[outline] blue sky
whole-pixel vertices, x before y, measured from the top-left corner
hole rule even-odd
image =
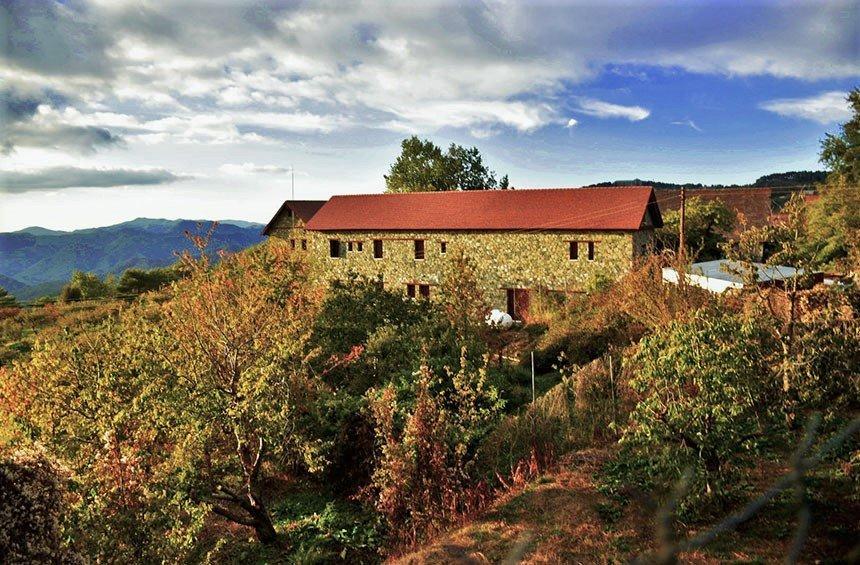
[[[35,225],[66,229],[110,224],[138,217],[266,220],[289,195],[290,169],[294,168],[298,198],[325,198],[333,194],[383,191],[383,175],[397,154],[400,140],[414,133],[444,144],[478,145],[492,167],[518,187],[575,186],[606,180],[641,178],[712,183],[743,183],[772,172],[817,168],[818,141],[848,116],[844,95],[860,83],[860,7],[857,2],[520,2],[512,0],[454,2],[168,2],[0,0],[0,24],[9,39],[0,58],[0,231]]]

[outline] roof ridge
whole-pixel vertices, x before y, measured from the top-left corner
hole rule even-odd
[[[489,189],[467,190],[425,191],[388,193],[354,193],[337,195],[333,195],[329,198],[346,197],[380,197],[426,195],[460,194],[471,193],[479,194],[486,193],[514,193],[548,191],[581,190],[614,190],[637,189],[653,189],[652,185],[631,185],[629,186],[607,187],[593,187],[589,186],[579,187],[527,187],[512,189]]]

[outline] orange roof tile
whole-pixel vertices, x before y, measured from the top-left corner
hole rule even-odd
[[[333,196],[306,225],[308,229],[320,231],[387,230],[417,231],[424,230],[612,230],[629,231],[641,229],[648,210],[654,225],[662,225],[652,187],[619,187],[615,188],[580,188],[496,190]]]

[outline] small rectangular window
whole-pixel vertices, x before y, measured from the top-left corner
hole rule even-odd
[[[578,260],[579,255],[578,246],[578,241],[570,241],[569,244],[569,260]]]
[[[440,243],[440,254],[444,255],[447,251],[447,242],[443,241],[441,242]]]
[[[330,258],[341,258],[341,244],[340,240],[334,239],[329,239],[330,249]]]
[[[307,241],[306,239],[302,239],[301,242],[301,249],[303,250],[307,250]]]
[[[407,284],[406,286],[407,292],[407,296],[411,298],[415,298],[416,296],[416,285],[414,284]]]
[[[378,239],[373,240],[373,246],[374,258],[379,259],[383,258],[383,241]]]
[[[591,241],[589,242],[588,243],[588,259],[589,261],[593,261],[595,257],[595,242]]]
[[[414,242],[414,255],[416,260],[423,260],[425,257],[425,244],[424,240],[416,239]]]
[[[348,252],[352,252],[353,250],[353,241],[352,243],[351,241],[347,243],[347,250]]]
[[[295,239],[290,239],[290,245],[291,249],[295,249],[296,247],[296,243]]]
[[[358,252],[362,252],[363,250],[363,242],[357,242],[357,250]]]
[[[422,298],[429,298],[430,296],[430,286],[427,284],[422,284],[418,286],[419,294]]]

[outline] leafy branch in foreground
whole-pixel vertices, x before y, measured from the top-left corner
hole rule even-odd
[[[783,491],[794,489],[798,508],[798,521],[792,546],[786,558],[786,563],[796,563],[807,538],[811,521],[811,512],[806,498],[804,480],[806,473],[820,464],[840,447],[854,434],[860,431],[860,417],[854,419],[839,432],[834,435],[814,454],[807,455],[815,442],[821,419],[817,413],[807,423],[804,435],[791,459],[792,469],[773,483],[766,491],[739,510],[708,529],[687,540],[676,541],[672,523],[680,501],[687,492],[690,476],[689,470],[677,484],[672,495],[662,508],[657,517],[657,531],[661,547],[654,553],[641,555],[633,562],[645,564],[675,564],[680,554],[700,549],[713,541],[718,537],[732,531],[761,511],[767,504]]]

